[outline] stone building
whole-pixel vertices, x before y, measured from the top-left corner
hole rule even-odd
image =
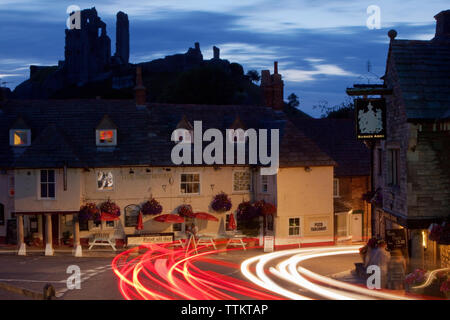
[[[338,241],[350,240],[355,241],[361,241],[371,236],[371,215],[370,204],[364,200],[364,196],[370,189],[370,153],[368,148],[360,141],[356,139],[355,126],[354,120],[350,119],[303,119],[296,117],[291,117],[291,121],[312,140],[336,162],[334,173],[333,189],[335,222],[335,239]]]
[[[387,108],[387,139],[376,144],[374,160],[374,180],[377,197],[381,200],[376,211],[374,234],[384,237],[387,229],[406,229],[411,267],[439,267],[439,243],[428,241],[428,229],[431,223],[441,223],[450,217],[450,39],[450,9],[435,16],[437,21],[435,37],[430,41],[407,40],[396,40],[397,33],[393,30],[389,32],[390,42],[385,74],[383,78],[385,86],[393,90],[393,94],[386,96]]]

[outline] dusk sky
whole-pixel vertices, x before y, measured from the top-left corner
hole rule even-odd
[[[205,59],[212,59],[212,46],[216,44],[221,50],[221,58],[242,64],[245,71],[252,69],[273,69],[273,61],[279,61],[279,70],[285,81],[285,100],[292,91],[300,97],[300,109],[316,117],[320,116],[320,110],[312,108],[322,101],[328,101],[330,106],[346,100],[345,88],[355,83],[375,82],[384,72],[389,40],[387,33],[392,27],[398,31],[398,39],[428,40],[434,37],[435,27],[434,15],[450,7],[448,0],[423,1],[415,0],[404,1],[284,0],[279,1],[255,0],[230,1],[214,0],[90,1],[0,0],[0,76],[2,84],[12,89],[28,77],[30,64],[41,65],[56,65],[59,60],[64,60],[64,32],[67,17],[66,8],[71,5],[76,5],[83,9],[95,6],[100,17],[107,25],[107,32],[111,39],[113,55],[115,48],[115,14],[119,11],[127,12],[130,22],[130,62],[137,63],[154,59],[177,53],[184,53],[198,41]],[[365,25],[369,15],[366,11],[369,5],[378,5],[381,10],[381,28],[371,30]],[[373,75],[367,72],[367,61],[371,62]]]

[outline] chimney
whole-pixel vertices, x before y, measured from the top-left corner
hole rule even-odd
[[[435,16],[436,22],[436,32],[435,36],[433,40],[450,40],[450,10],[445,10],[447,11],[442,11]]]
[[[278,63],[276,60],[274,63],[274,73],[275,74],[271,75],[269,70],[261,70],[261,87],[263,91],[263,100],[264,105],[272,108],[276,110],[282,110],[284,105],[284,85],[281,74],[278,74]]]
[[[220,49],[218,47],[214,46],[213,47],[213,58],[216,59],[220,59]]]
[[[135,91],[135,95],[136,105],[139,106],[145,106],[146,104],[146,89],[144,85],[143,86],[142,75],[142,67],[137,65],[136,70],[136,85],[134,89]]]

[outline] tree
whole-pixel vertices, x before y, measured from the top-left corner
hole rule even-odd
[[[354,104],[350,97],[345,100],[345,101],[337,105],[330,107],[328,105],[328,101],[324,100],[320,101],[318,105],[314,105],[312,109],[320,109],[322,113],[321,118],[348,119],[352,119],[354,116]]]
[[[251,81],[255,82],[259,82],[261,77],[260,76],[257,70],[249,70],[246,75],[248,76]]]
[[[294,93],[291,93],[288,97],[288,103],[290,107],[294,107],[294,108],[298,107],[300,103],[299,102],[298,96]]]

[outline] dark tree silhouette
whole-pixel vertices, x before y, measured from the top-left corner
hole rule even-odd
[[[248,76],[251,81],[255,82],[259,82],[260,80],[260,76],[257,70],[249,70],[246,75]]]
[[[298,96],[294,93],[291,93],[288,97],[288,102],[289,106],[294,107],[294,108],[298,107],[300,103],[299,102]]]

